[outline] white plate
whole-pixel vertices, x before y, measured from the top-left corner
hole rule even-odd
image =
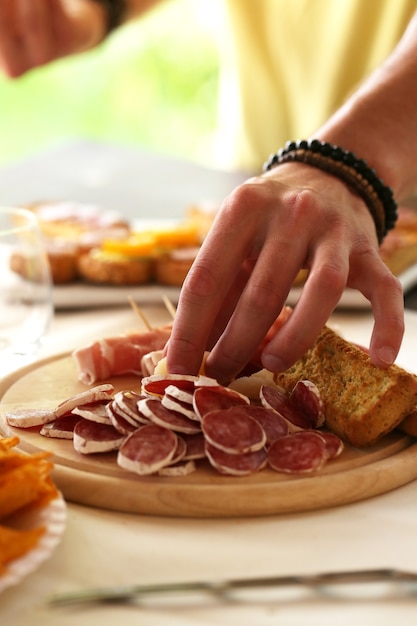
[[[124,304],[128,304],[128,296],[132,297],[137,304],[160,304],[164,295],[175,305],[178,301],[180,289],[176,287],[157,285],[129,286],[118,287],[114,286],[105,286],[78,284],[70,284],[72,285],[55,286],[53,290],[54,304],[56,309],[74,309],[91,308],[105,306],[119,306]]]
[[[340,309],[346,308],[359,309],[366,309],[370,308],[370,303],[359,291],[347,288],[344,292],[340,300],[337,308]],[[406,293],[417,285],[417,264],[414,264],[402,273],[399,277],[404,293]],[[290,306],[294,306],[296,303],[302,291],[302,287],[298,287],[291,290],[287,301]]]
[[[173,304],[177,304],[180,291],[178,287],[159,285],[147,285],[132,287],[99,286],[80,284],[74,284],[54,287],[54,302],[56,309],[77,309],[126,304],[130,295],[138,304],[143,303],[156,304],[162,301],[163,296],[167,296]],[[346,288],[339,303],[338,308],[368,309],[370,305],[369,301],[358,291]],[[417,263],[409,268],[399,276],[405,293],[412,288],[417,285]],[[298,287],[291,290],[287,300],[289,305],[294,306],[300,295],[303,287]]]
[[[66,503],[61,495],[51,501],[47,506],[30,510],[16,517],[13,527],[20,529],[31,529],[41,526],[45,526],[45,531],[38,543],[34,548],[21,557],[8,564],[5,572],[0,577],[0,593],[9,587],[16,585],[24,578],[35,570],[45,561],[50,557],[60,541],[64,531],[66,523]]]

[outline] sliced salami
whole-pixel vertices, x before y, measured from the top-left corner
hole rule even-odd
[[[75,450],[83,454],[90,454],[107,452],[119,449],[126,437],[119,432],[112,426],[89,421],[89,420],[82,419],[75,425],[74,432],[73,442]]]
[[[329,460],[335,458],[341,454],[344,449],[344,444],[342,440],[336,434],[326,431],[321,431],[321,430],[317,432],[324,438],[326,446],[326,450]]]
[[[136,427],[149,422],[149,419],[144,416],[139,410],[138,405],[139,400],[143,399],[145,396],[132,391],[121,391],[116,393],[113,400],[113,410],[131,424]]]
[[[274,471],[295,474],[300,474],[311,473],[320,470],[324,465],[328,457],[326,449],[326,443],[319,433],[310,430],[295,432],[275,440],[268,449],[268,464]]]
[[[202,459],[206,457],[205,444],[205,438],[203,432],[193,434],[189,435],[183,434],[181,436],[186,444],[186,451],[183,460],[195,460]]]
[[[186,402],[183,402],[173,397],[166,391],[164,395],[161,400],[162,405],[166,408],[180,413],[189,419],[195,421],[199,422],[200,421],[193,409],[192,405]]]
[[[148,398],[139,401],[138,406],[140,411],[154,423],[174,431],[181,433],[192,434],[200,431],[200,426],[199,422],[190,419],[178,412],[168,409],[162,405],[160,400],[152,398]]]
[[[40,435],[52,438],[66,439],[73,440],[73,433],[75,426],[82,418],[78,415],[71,413],[59,418],[53,421],[43,425],[40,431]]]
[[[141,427],[131,434],[124,442],[118,452],[117,459],[117,463],[123,468],[141,475],[146,475],[155,473],[169,464],[174,457],[177,447],[177,436],[174,432],[156,424],[149,424]]]
[[[324,403],[320,395],[320,391],[314,383],[308,380],[300,380],[295,385],[290,395],[291,402],[301,413],[307,417],[310,422],[312,428],[318,428],[324,424],[325,418],[325,414]]]
[[[265,467],[267,458],[266,451],[262,449],[244,454],[232,454],[222,451],[208,443],[206,445],[206,454],[211,464],[219,473],[236,476],[246,476],[257,472]]]
[[[171,384],[165,388],[164,396],[168,396],[167,395],[181,403],[184,407],[188,405],[190,409],[193,405],[193,400],[194,394],[181,388],[176,386],[175,384]]]
[[[79,416],[94,422],[106,424],[111,425],[111,421],[108,415],[107,409],[107,405],[110,400],[102,401],[86,405],[75,407],[72,411],[72,413]]]
[[[124,435],[128,435],[136,430],[138,426],[133,424],[125,419],[125,418],[120,412],[116,404],[113,401],[108,404],[106,408],[110,421],[113,426],[120,434]]]
[[[198,377],[194,376],[189,376],[177,374],[156,375],[156,374],[151,376],[145,377],[142,380],[142,393],[149,396],[157,396],[161,397],[164,395],[166,387],[170,385],[174,385],[178,388],[193,394],[194,388],[194,384]]]
[[[54,412],[56,417],[59,417],[73,410],[74,408],[103,400],[110,400],[114,391],[114,386],[110,384],[102,384],[75,395],[63,401],[56,407]]]
[[[288,434],[289,430],[288,423],[282,416],[272,409],[268,409],[262,406],[250,405],[245,408],[248,415],[249,415],[258,422],[265,432],[266,438],[266,445],[270,445],[275,440]]]
[[[193,402],[194,411],[200,419],[210,411],[217,410],[227,409],[234,406],[244,405],[248,405],[250,401],[247,397],[234,390],[219,385],[215,386],[210,385],[197,388],[194,393]]]
[[[254,419],[248,415],[245,406],[235,406],[225,409],[212,411],[203,416],[201,423],[202,430],[208,443],[217,448],[225,452],[232,454],[242,454],[250,452],[254,452],[262,448],[266,442],[266,435],[259,423]]]
[[[41,426],[47,423],[54,421],[56,417],[55,413],[53,409],[21,409],[10,412],[6,412],[5,417],[7,422],[10,426],[22,428],[29,428],[37,426]]]
[[[292,402],[289,396],[285,391],[278,387],[273,387],[265,385],[262,385],[260,392],[260,398],[262,405],[266,408],[272,409],[279,413],[283,418],[287,420],[290,432],[294,432],[301,429],[313,428],[312,420]]]
[[[158,471],[159,476],[175,477],[188,475],[196,470],[196,463],[192,460],[187,461],[183,460],[178,463],[169,465],[164,467]]]

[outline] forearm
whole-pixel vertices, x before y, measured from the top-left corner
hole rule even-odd
[[[364,159],[393,190],[398,201],[405,200],[417,184],[417,13],[399,45],[387,60],[359,89],[334,116],[317,131],[314,136],[344,147]]]

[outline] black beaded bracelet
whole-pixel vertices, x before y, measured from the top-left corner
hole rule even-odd
[[[122,24],[127,10],[126,0],[93,0],[102,6],[105,12],[106,16],[106,35],[110,34],[114,30]]]
[[[359,158],[353,153],[326,142],[315,139],[310,141],[306,140],[288,142],[285,147],[276,153],[271,155],[263,167],[263,171],[268,171],[281,164],[292,161],[301,162],[311,165],[335,176],[350,186],[365,202],[374,220],[378,238],[380,244],[389,230],[395,226],[397,215],[397,206],[392,191],[377,175],[374,169],[370,168],[364,160]]]

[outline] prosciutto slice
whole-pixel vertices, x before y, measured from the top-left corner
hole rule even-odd
[[[92,384],[96,382],[105,380],[111,377],[126,374],[143,375],[142,366],[142,358],[147,354],[154,351],[163,349],[171,334],[171,325],[166,325],[144,332],[123,334],[94,341],[84,347],[79,348],[73,351],[72,355],[76,365],[78,374],[78,379],[85,384]]]

